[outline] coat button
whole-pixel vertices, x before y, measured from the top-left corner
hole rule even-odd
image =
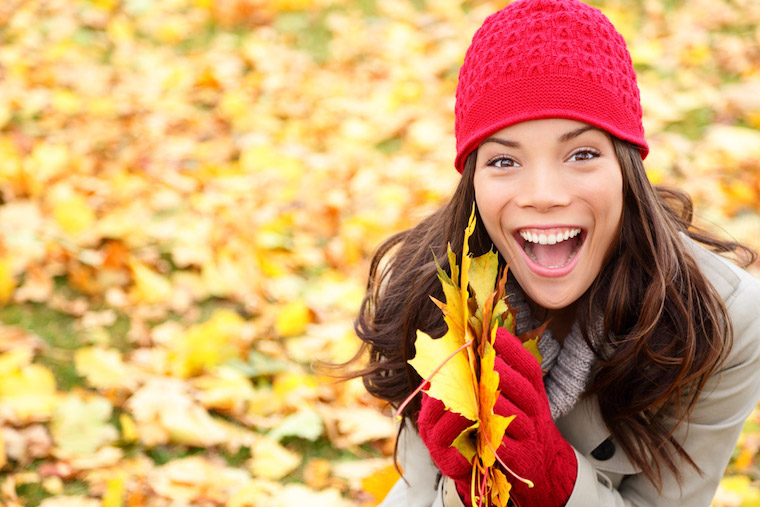
[[[591,456],[597,460],[601,461],[605,461],[613,457],[616,449],[611,436],[605,440],[591,452]]]

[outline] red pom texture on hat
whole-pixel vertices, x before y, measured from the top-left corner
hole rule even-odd
[[[547,118],[563,118],[581,121],[600,128],[639,147],[643,159],[649,150],[644,137],[639,91],[631,58],[623,38],[601,11],[576,0],[519,0],[488,17],[475,34],[460,71],[456,95],[455,126],[457,145],[456,168],[461,173],[466,157],[490,135],[510,125],[529,120]]]

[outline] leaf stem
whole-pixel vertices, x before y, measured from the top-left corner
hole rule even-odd
[[[396,411],[395,416],[397,420],[401,420],[401,414],[406,407],[411,401],[423,388],[442,368],[446,363],[460,352],[471,345],[474,342],[470,339],[451,354],[432,372],[430,376],[423,380],[419,386],[403,401]]]
[[[482,476],[482,480],[480,488],[480,499],[479,503],[481,506],[485,498],[485,493],[487,482],[488,467],[485,472]]]
[[[533,488],[534,484],[531,481],[520,476],[510,469],[502,460],[492,446],[485,434],[482,434],[483,437],[490,450],[493,452],[495,457],[505,470],[509,472],[513,476],[517,479],[526,484],[529,488]]]
[[[477,486],[479,476],[478,473],[478,464],[477,461],[473,468],[471,483],[471,489],[470,494],[471,498],[471,502],[474,506],[475,491]],[[478,507],[482,507],[482,497],[478,503]]]

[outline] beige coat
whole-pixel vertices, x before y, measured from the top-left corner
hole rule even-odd
[[[601,418],[595,398],[583,399],[568,413],[557,420],[557,426],[576,452],[579,465],[576,485],[566,507],[625,506],[692,507],[709,506],[736,444],[745,420],[760,399],[760,281],[722,258],[689,241],[693,253],[704,274],[723,298],[734,328],[734,345],[722,369],[707,384],[687,424],[682,424],[674,435],[703,472],[702,477],[687,464],[682,465],[682,488],[671,474],[665,474],[662,492],[658,492],[618,448],[606,444],[607,456],[595,451],[595,456],[608,459],[595,459],[591,453],[611,436]],[[463,505],[449,479],[437,480],[438,472],[418,434],[412,429],[405,427],[399,447],[399,456],[408,484],[402,479],[395,485],[380,507],[429,507],[459,507]]]

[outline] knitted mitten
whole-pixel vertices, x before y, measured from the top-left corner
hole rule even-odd
[[[511,470],[535,483],[532,489],[505,472],[512,485],[511,496],[517,505],[551,507],[564,505],[572,492],[577,475],[577,462],[573,448],[562,436],[553,421],[543,382],[541,368],[534,358],[522,345],[520,341],[505,329],[498,329],[494,346],[497,354],[494,367],[499,376],[499,388],[501,393],[494,408],[495,413],[505,416],[514,416],[497,451],[498,456]],[[471,506],[470,489],[472,474],[472,465],[452,444],[455,438],[473,423],[461,415],[447,410],[442,402],[423,393],[421,408],[418,418],[418,430],[434,462],[443,474],[454,480],[458,492],[466,506]]]
[[[514,419],[507,428],[502,444],[497,450],[498,457],[515,473],[533,482],[533,489],[506,474],[512,485],[510,496],[518,506],[560,507],[565,504],[573,490],[577,476],[577,460],[572,446],[564,439],[553,421],[543,382],[541,367],[529,351],[525,349],[520,341],[505,329],[499,328],[494,345],[497,354],[495,368],[499,372],[501,394],[494,409],[496,413],[506,416],[515,415]]]

